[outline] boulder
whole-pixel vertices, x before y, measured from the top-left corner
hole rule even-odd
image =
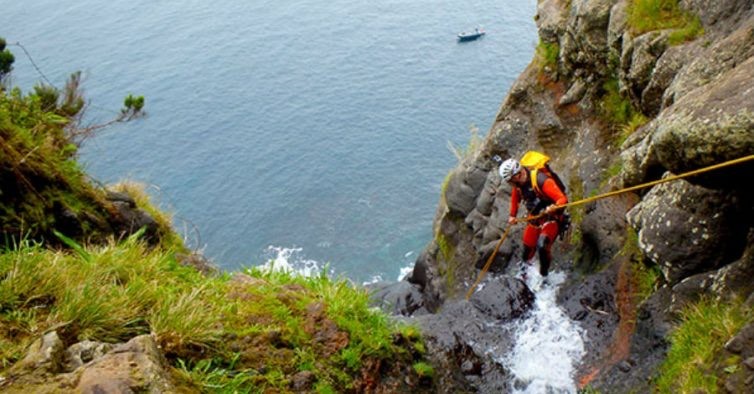
[[[149,335],[142,335],[132,339],[126,343],[116,345],[110,352],[86,365],[76,388],[77,392],[86,393],[130,393],[137,392],[152,393],[175,392],[175,388],[172,382],[164,360],[153,337]]]
[[[474,188],[467,183],[466,178],[467,174],[464,169],[455,169],[450,175],[444,195],[447,206],[451,212],[464,216],[468,215],[475,206],[477,194],[475,192]]]
[[[72,372],[78,368],[83,366],[92,361],[103,356],[113,348],[113,344],[85,340],[83,341],[69,346],[64,353],[64,370],[67,372]]]
[[[682,0],[680,3],[687,9],[699,16],[706,31],[711,29],[715,31],[721,30],[721,33],[729,32],[738,22],[738,21],[751,15],[752,5],[751,0],[718,0],[714,1],[702,0]]]
[[[580,227],[583,241],[581,259],[576,266],[587,272],[591,272],[602,267],[611,260],[616,253],[620,251],[625,242],[627,231],[627,223],[624,215],[636,202],[636,195],[621,195],[613,198],[600,200],[587,205],[585,214]]]
[[[419,286],[406,281],[401,281],[397,282],[380,282],[372,284],[366,286],[370,293],[371,304],[381,309],[389,314],[395,315],[412,316],[416,311],[427,313],[424,307],[424,300]]]
[[[62,371],[64,354],[64,346],[56,331],[50,331],[32,343],[23,359],[15,364],[9,371],[11,376],[35,373],[39,374],[56,373]]]
[[[628,6],[628,0],[619,0],[611,7],[609,18],[607,32],[607,43],[610,53],[617,58],[622,51],[624,32],[626,31],[626,27],[628,16],[627,10]]]
[[[564,65],[565,76],[572,76],[578,68],[589,67],[591,72],[599,74],[605,71],[603,66],[606,62],[607,46],[607,30],[610,19],[610,12],[615,0],[573,0],[570,4],[570,11],[567,21],[565,32],[561,37],[561,55]]]
[[[660,266],[665,278],[672,285],[691,275],[715,269],[734,260],[742,254],[749,225],[741,205],[741,199],[729,192],[707,189],[682,180],[656,185],[627,215],[630,224],[639,230],[639,246],[645,255]]]
[[[632,366],[627,372],[622,370],[623,365],[619,363],[609,368],[600,371],[595,380],[590,383],[590,387],[601,392],[616,392],[625,393],[636,392],[647,393],[653,391],[651,378],[655,374],[665,357],[668,346],[667,338],[673,326],[672,316],[667,309],[671,295],[671,288],[665,287],[656,292],[640,306],[637,316],[636,327],[634,334],[631,338],[629,354],[626,359]]]
[[[720,77],[717,83],[699,88],[692,94],[687,95],[670,109],[666,111],[654,122],[655,130],[652,139],[652,150],[663,167],[675,173],[681,173],[754,154],[754,98],[754,56]],[[754,167],[750,162],[696,177],[693,181],[714,187],[738,188],[741,184],[741,180],[751,174]]]
[[[456,393],[460,390],[470,392],[507,392],[508,373],[494,358],[489,350],[494,349],[495,353],[503,354],[512,348],[513,340],[508,332],[467,301],[446,302],[440,312],[436,314],[419,316],[413,320],[421,327],[427,350],[427,354],[438,373],[435,378],[436,384],[441,393]]]
[[[727,299],[737,296],[744,298],[754,293],[754,283],[751,279],[754,275],[754,230],[750,230],[747,247],[740,259],[719,269],[694,275],[683,280],[672,287],[672,300],[669,309],[674,312],[680,312],[685,306],[698,300],[703,296],[716,297]]]
[[[532,307],[534,300],[534,293],[519,279],[508,276],[494,276],[488,275],[486,279],[479,284],[476,290],[469,299],[473,306],[485,315],[495,320],[508,320],[522,316],[527,311]]]
[[[703,52],[692,58],[690,63],[681,69],[672,83],[665,93],[663,99],[663,106],[668,107],[693,91],[700,87],[717,81],[721,76],[734,68],[740,67],[745,61],[754,55],[754,17],[750,14],[749,18],[734,32],[720,40],[716,41],[705,48]]]
[[[616,305],[614,292],[616,280],[616,274],[617,264],[610,268],[606,269],[581,281],[574,281],[563,286],[559,294],[558,302],[571,320],[578,321],[585,334],[584,341],[587,352],[581,361],[583,365],[603,365],[598,361],[603,356],[602,352],[610,343],[620,319]]]
[[[642,93],[645,89],[650,81],[656,63],[667,47],[667,42],[669,33],[666,31],[652,31],[639,36],[623,43],[623,49],[620,60],[620,70],[619,77],[626,90],[635,103],[639,103]]]
[[[558,43],[559,37],[562,33],[566,19],[565,18],[567,11],[563,6],[563,2],[559,0],[542,0],[537,3],[537,11],[535,19],[539,34],[540,39],[544,42],[549,43]]]
[[[663,96],[666,90],[671,84],[679,70],[692,59],[696,58],[701,51],[701,47],[698,43],[695,42],[682,45],[677,45],[666,49],[655,63],[649,80],[641,94],[641,109],[644,114],[654,117],[665,108],[662,105]]]

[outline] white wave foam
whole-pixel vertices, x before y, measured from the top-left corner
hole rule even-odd
[[[515,343],[513,350],[499,361],[508,367],[514,376],[514,393],[577,393],[577,388],[574,379],[575,368],[584,354],[583,332],[577,324],[569,319],[562,309],[556,304],[557,289],[565,280],[565,274],[561,272],[551,272],[545,282],[539,274],[535,264],[526,268],[527,284],[535,293],[536,297],[534,306],[528,317],[516,323],[514,327]]]
[[[411,263],[410,265],[400,268],[400,272],[397,279],[399,281],[401,281],[409,275],[412,274],[414,267],[414,263]]]
[[[365,286],[383,281],[382,275],[380,274],[376,274],[378,275],[373,275],[369,280],[362,282],[362,285]]]
[[[267,248],[266,252],[270,257],[266,263],[260,266],[260,269],[274,271],[284,271],[307,277],[318,275],[322,272],[322,268],[318,262],[314,260],[303,258],[303,248],[289,248],[270,245]]]

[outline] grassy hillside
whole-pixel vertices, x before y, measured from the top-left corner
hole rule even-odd
[[[247,269],[242,272],[208,276],[180,263],[176,256],[186,252],[180,237],[170,227],[170,218],[151,205],[147,195],[130,183],[114,187],[120,201],[112,202],[108,191],[90,180],[76,161],[77,148],[88,136],[111,123],[129,120],[141,112],[145,99],[128,95],[121,114],[110,122],[100,125],[81,127],[84,101],[79,92],[80,74],[74,74],[63,92],[48,86],[37,86],[30,94],[4,85],[2,78],[11,68],[5,67],[0,80],[0,389],[18,392],[37,392],[44,384],[54,384],[55,377],[42,374],[25,380],[36,371],[13,369],[25,356],[32,342],[54,329],[66,347],[85,340],[109,343],[120,343],[142,334],[153,334],[167,362],[174,384],[183,392],[288,392],[292,391],[339,392],[430,390],[433,371],[423,360],[424,349],[417,328],[392,322],[384,313],[369,307],[367,292],[345,280],[326,277],[304,278],[292,274]],[[156,224],[156,238],[145,231],[124,231],[123,195],[134,201],[132,209],[146,211]],[[293,390],[294,379],[300,387]]]
[[[416,328],[396,324],[368,306],[368,294],[345,280],[332,280],[325,276],[306,278],[282,272],[263,272],[257,269],[248,269],[241,273],[207,277],[176,262],[173,251],[148,247],[137,239],[138,234],[123,242],[91,247],[75,246],[74,251],[55,251],[27,242],[0,255],[0,368],[7,369],[24,356],[26,348],[44,332],[55,328],[66,346],[85,340],[116,343],[147,332],[153,334],[182,385],[203,391],[237,391],[242,392],[287,391],[293,375],[303,371],[311,372],[314,391],[321,392],[361,391],[380,381],[379,370],[397,375],[396,389],[404,384],[402,376],[411,376],[418,384],[422,375],[431,373],[422,362],[423,346]]]

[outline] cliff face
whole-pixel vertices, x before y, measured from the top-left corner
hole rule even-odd
[[[754,11],[749,0],[702,1],[680,0],[680,9],[697,16],[705,33],[678,40],[679,28],[639,32],[629,24],[629,0],[540,0],[536,16],[542,48],[556,48],[557,58],[549,61],[539,54],[511,88],[481,149],[450,172],[434,221],[435,238],[417,261],[410,281],[422,289],[424,306],[433,311],[463,296],[502,234],[508,214],[510,189],[500,181],[492,155],[518,158],[529,149],[545,151],[553,158],[552,165],[568,185],[570,201],[754,154]],[[746,183],[754,168],[750,162],[597,202],[573,209],[574,223],[570,241],[558,241],[554,248],[554,268],[572,273],[559,298],[570,316],[582,316],[586,304],[600,302],[609,316],[582,319],[589,338],[589,352],[581,369],[593,386],[614,390],[642,389],[653,368],[663,359],[674,314],[706,293],[723,300],[740,297],[752,299],[754,267],[754,196]],[[657,268],[662,274],[651,295],[641,303],[624,299],[626,258]],[[502,272],[521,257],[521,226],[514,229],[502,246],[490,270]],[[626,104],[632,117],[617,121],[607,113],[614,96]],[[625,251],[634,230],[638,235],[637,249],[630,254]],[[752,375],[752,369],[742,368],[737,373]],[[618,365],[622,368],[619,374],[611,373]],[[611,93],[610,82],[619,88]]]

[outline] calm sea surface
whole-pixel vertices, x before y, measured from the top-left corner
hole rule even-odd
[[[81,70],[86,75],[84,90],[91,104],[87,112],[90,123],[112,118],[128,92],[145,96],[148,118],[107,129],[85,143],[80,156],[90,174],[106,184],[129,178],[151,185],[148,190],[162,207],[174,213],[176,227],[185,233],[188,241],[225,269],[261,264],[281,254],[298,262],[314,261],[354,280],[397,279],[401,268],[410,265],[432,236],[431,227],[444,175],[457,163],[447,144],[467,145],[472,123],[485,135],[510,85],[531,59],[537,39],[534,23],[536,0],[411,0],[169,1],[123,0],[99,1],[1,0],[0,35],[9,43],[21,42],[49,81],[61,88],[70,72]],[[42,78],[18,45],[8,47],[17,56],[12,81],[26,91]],[[481,26],[489,33],[477,42],[457,43],[456,33]]]

